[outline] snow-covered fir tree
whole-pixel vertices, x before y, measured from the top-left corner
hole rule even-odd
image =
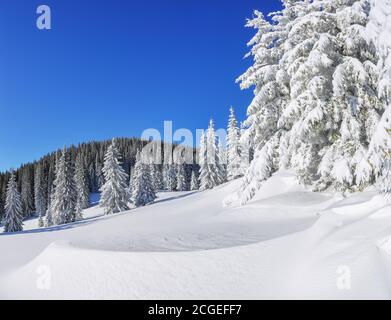
[[[129,180],[129,185],[128,190],[129,192],[131,196],[133,192],[134,180],[134,167],[130,169]]]
[[[82,211],[89,207],[89,189],[87,181],[86,171],[85,170],[83,158],[79,155],[76,159],[75,168],[75,180],[77,197],[75,211],[76,216],[74,220],[79,221],[83,219]]]
[[[192,191],[199,190],[199,183],[198,178],[195,171],[193,170],[191,175],[190,190]]]
[[[227,179],[227,152],[223,145],[222,141],[218,138],[217,137],[216,157],[216,164],[217,174],[218,184],[226,183]]]
[[[212,174],[208,163],[207,152],[207,141],[206,136],[203,131],[200,139],[199,156],[199,165],[200,167],[198,180],[199,178],[199,184],[200,190],[204,190],[211,189],[214,187],[214,182]]]
[[[24,217],[31,217],[33,214],[35,210],[34,209],[34,197],[33,178],[34,172],[28,167],[22,168],[22,172],[20,177],[21,181],[21,192],[22,208]]]
[[[227,177],[229,181],[241,177],[243,174],[240,150],[240,130],[238,126],[238,123],[236,119],[233,107],[231,107],[230,112],[227,130]]]
[[[250,160],[251,142],[252,138],[250,130],[246,130],[243,121],[240,125],[240,138],[239,142],[240,146],[240,153],[241,169],[240,169],[243,174],[244,175],[247,171],[250,165]]]
[[[50,206],[50,218],[54,225],[59,225],[74,222],[76,217],[76,212],[75,212],[77,197],[74,176],[74,171],[68,157],[65,146],[56,164],[56,173],[54,183],[54,190]]]
[[[377,51],[377,55],[379,58],[377,68],[379,75],[377,85],[379,97],[385,109],[379,121],[379,123],[372,137],[367,154],[358,167],[362,170],[358,172],[358,180],[366,181],[370,180],[372,175],[379,180],[378,185],[380,189],[383,193],[391,193],[390,167],[391,157],[391,43],[389,40],[389,30],[391,23],[389,18],[391,15],[391,5],[383,0],[372,0],[371,17],[370,22],[367,27],[368,39],[375,44]]]
[[[172,161],[171,163],[165,164],[163,166],[163,172],[164,186],[166,191],[175,191],[177,186],[177,170],[176,166]]]
[[[151,175],[153,183],[153,186],[156,191],[160,191],[164,189],[164,182],[162,170],[160,165],[151,163],[153,164],[150,165],[151,169]]]
[[[382,169],[382,173],[379,178],[377,184],[379,191],[383,194],[387,195],[390,201],[391,199],[391,157],[390,155],[386,161],[385,160]]]
[[[200,189],[202,190],[211,189],[226,181],[226,160],[225,151],[223,148],[220,152],[219,144],[219,140],[216,136],[213,120],[210,120],[209,126],[205,134],[203,133],[200,140],[199,156],[200,174],[199,173]]]
[[[22,209],[21,196],[19,192],[14,172],[12,172],[10,179],[7,186],[5,208],[5,215],[3,221],[4,228],[4,232],[18,232],[23,230],[23,216]]]
[[[188,186],[186,176],[185,165],[180,163],[181,164],[177,164],[177,183],[176,190],[179,191],[186,191],[188,190]]]
[[[112,138],[112,143],[108,148],[104,158],[104,165],[102,170],[105,178],[105,182],[101,188],[101,192],[100,207],[104,208],[105,214],[111,214],[121,212],[129,209],[128,203],[130,202],[131,198],[128,187],[128,176],[121,166],[119,159],[119,152],[116,146],[116,140]]]
[[[46,200],[47,192],[47,186],[45,182],[43,168],[42,164],[39,163],[36,168],[35,172],[34,181],[34,194],[36,213],[39,217],[39,219],[38,223],[39,227],[43,227],[45,223],[44,222],[45,217],[47,208],[47,198]]]
[[[356,190],[359,185],[367,185],[374,182],[374,174],[363,174],[367,169],[367,165],[362,161],[368,149],[369,144],[375,131],[384,108],[378,97],[376,85],[377,85],[378,74],[376,69],[377,59],[374,47],[365,39],[365,28],[368,21],[370,7],[368,2],[363,0],[342,4],[336,1],[332,2],[330,10],[334,15],[339,31],[336,35],[337,50],[339,57],[333,77],[333,118],[337,126],[337,135],[331,139],[331,145],[324,154],[327,166],[331,169],[331,176],[332,180],[328,183],[335,189],[343,191],[348,190]]]
[[[254,58],[254,64],[239,80],[243,89],[255,86],[255,97],[248,109],[248,118],[245,123],[245,135],[251,137],[255,150],[254,158],[247,172],[240,191],[226,202],[244,202],[251,199],[262,183],[280,168],[295,168],[299,181],[307,185],[313,185],[317,191],[327,188],[343,191],[356,190],[375,181],[376,173],[372,169],[377,167],[364,158],[371,148],[371,142],[379,129],[379,120],[384,113],[384,107],[377,94],[377,59],[373,45],[365,39],[365,27],[368,21],[370,6],[367,0],[351,0],[347,1],[329,0],[304,1],[284,0],[284,10],[273,15],[274,23],[270,23],[258,12],[248,25],[257,29],[257,34],[249,43],[252,48],[251,54]]]
[[[132,200],[135,206],[138,207],[147,205],[151,203],[156,199],[156,195],[152,179],[150,172],[150,165],[147,161],[143,159],[139,151],[136,158],[137,160],[134,169],[134,176],[133,189]]]

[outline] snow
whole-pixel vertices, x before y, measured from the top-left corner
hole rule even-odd
[[[292,171],[282,171],[265,182],[255,197],[245,206],[226,208],[221,201],[241,184],[239,179],[204,192],[173,192],[159,193],[156,204],[104,217],[101,207],[95,206],[84,211],[85,220],[60,227],[36,229],[37,220],[25,221],[25,232],[0,235],[0,298],[37,299],[247,299],[281,298],[386,299],[391,298],[391,239],[391,208],[383,197],[371,190],[346,197],[331,193],[313,193],[298,185]],[[339,272],[347,267],[351,274],[351,290],[340,290],[337,285]],[[42,274],[49,274],[49,287],[41,286]]]

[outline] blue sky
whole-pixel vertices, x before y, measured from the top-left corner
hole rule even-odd
[[[241,120],[245,117],[245,110],[251,99],[251,91],[241,91],[234,81],[251,63],[251,59],[243,60],[243,56],[248,50],[246,44],[253,34],[253,30],[244,27],[245,19],[251,17],[253,9],[269,12],[279,9],[281,3],[277,0],[68,0],[2,0],[0,4],[0,118],[0,171],[34,160],[62,146],[93,140],[102,140],[120,136],[138,136],[147,128],[162,129],[164,120],[173,120],[174,129],[185,128],[193,130],[206,127],[210,117],[214,117],[217,128],[226,127],[229,106],[234,105]],[[42,4],[50,5],[52,12],[52,31],[43,31],[36,29],[36,8]]]

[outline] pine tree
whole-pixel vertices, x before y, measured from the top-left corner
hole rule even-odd
[[[365,184],[374,180],[378,180],[379,189],[383,192],[387,192],[390,188],[389,175],[391,156],[391,61],[391,45],[387,40],[389,36],[389,32],[387,25],[391,12],[391,7],[389,3],[382,0],[371,1],[374,6],[371,12],[371,17],[370,22],[367,27],[368,37],[376,46],[376,53],[379,58],[377,68],[379,71],[379,75],[377,83],[378,95],[384,107],[384,113],[382,114],[377,127],[372,137],[366,154],[360,163],[357,170],[357,179],[359,183]]]
[[[67,155],[67,150],[64,146],[62,153],[57,162],[56,169],[56,176],[54,182],[54,192],[51,201],[50,213],[53,224],[58,225],[74,222],[76,217],[75,212],[76,203],[77,197],[74,179],[74,173],[73,171]]]
[[[27,166],[22,169],[22,173],[20,178],[21,180],[21,191],[22,207],[23,213],[25,217],[30,217],[33,215],[34,209],[34,205],[33,184],[33,174],[30,167]]]
[[[252,134],[251,130],[246,130],[243,121],[240,126],[240,138],[239,142],[240,146],[240,157],[241,165],[240,170],[243,174],[244,175],[247,171],[250,165],[250,158],[251,140],[253,140]]]
[[[177,173],[176,166],[173,162],[164,165],[164,180],[165,190],[168,191],[175,191],[177,186]]]
[[[130,169],[129,181],[129,185],[128,190],[129,190],[129,194],[132,195],[134,187],[134,167]]]
[[[162,171],[160,167],[161,166],[156,164],[152,164],[150,165],[151,171],[150,170],[153,183],[154,190],[159,191],[163,190],[164,188],[164,181]]]
[[[38,214],[39,218],[39,219],[38,223],[39,227],[43,227],[47,208],[46,193],[47,186],[44,180],[44,174],[42,164],[39,163],[36,168],[34,179],[34,193],[36,213]]]
[[[248,26],[256,28],[257,33],[250,43],[254,64],[239,80],[243,89],[255,86],[255,96],[247,111],[248,117],[245,123],[245,132],[241,135],[249,137],[255,150],[254,159],[251,163],[239,192],[227,202],[244,202],[251,199],[262,183],[280,168],[294,167],[300,182],[307,185],[315,185],[315,190],[330,188],[343,191],[356,190],[360,187],[373,183],[381,169],[376,143],[371,142],[378,131],[379,120],[384,110],[384,104],[380,103],[377,93],[376,82],[378,75],[375,67],[377,60],[373,46],[366,40],[365,31],[370,7],[367,0],[351,0],[347,1],[329,0],[305,1],[283,0],[284,10],[273,15],[274,23],[270,23],[257,11],[254,19],[249,21]],[[384,128],[380,136],[384,136]]]
[[[230,114],[228,123],[227,134],[227,176],[229,181],[233,180],[242,176],[243,174],[241,161],[240,148],[240,132],[237,121],[235,116],[233,106],[230,109]]]
[[[196,173],[193,169],[191,176],[191,180],[190,189],[192,191],[199,190],[199,183],[197,175],[196,177]]]
[[[213,179],[208,162],[207,151],[207,142],[206,137],[204,133],[202,133],[200,142],[199,155],[199,163],[200,167],[199,176],[199,180],[200,190],[204,190],[211,189],[214,187],[214,183]]]
[[[385,194],[386,195],[391,199],[391,154],[388,159],[384,162],[384,167],[382,171],[382,173],[378,181],[378,187],[381,193]]]
[[[116,145],[116,141],[114,138],[111,144],[107,150],[104,160],[103,172],[105,180],[105,182],[101,189],[101,193],[100,206],[105,209],[105,214],[111,214],[129,210],[128,204],[131,199],[127,184],[128,176],[120,164],[119,159],[119,153]]]
[[[226,150],[223,145],[222,141],[219,139],[217,139],[216,158],[217,175],[218,185],[226,182],[227,180],[227,154]]]
[[[177,185],[176,190],[179,191],[187,191],[188,189],[186,178],[185,165],[183,164],[178,164],[177,167]]]
[[[14,172],[12,172],[11,177],[8,183],[6,195],[5,211],[5,215],[3,223],[4,225],[4,232],[18,232],[23,230],[23,216],[22,211],[21,196],[18,190]]]
[[[98,152],[96,155],[95,162],[95,184],[98,191],[101,189],[105,182],[105,176],[104,171],[102,167],[102,163],[100,159]]]
[[[83,219],[83,215],[82,211],[89,207],[89,190],[87,180],[86,172],[84,168],[84,162],[81,156],[82,155],[78,155],[76,159],[75,168],[75,181],[77,196],[75,211],[76,213],[75,221],[79,221]]]
[[[201,155],[204,152],[204,159],[206,160],[202,165],[202,172],[200,173],[201,185],[200,190],[211,189],[217,186],[225,181],[225,172],[223,164],[223,160],[220,153],[219,148],[219,142],[216,136],[214,127],[214,123],[211,118],[204,142],[205,146],[200,148]]]
[[[136,207],[144,206],[153,202],[156,198],[156,194],[153,185],[152,176],[151,178],[149,167],[150,169],[150,164],[144,162],[142,158],[140,153],[138,152],[136,164],[134,170],[134,182],[132,198],[133,202]]]
[[[333,76],[334,117],[338,125],[338,134],[333,140],[327,156],[331,161],[331,178],[337,183],[329,182],[335,189],[343,191],[348,190],[355,190],[355,186],[359,184],[365,185],[372,182],[374,178],[373,174],[367,176],[367,180],[362,179],[362,161],[378,124],[380,117],[384,110],[384,105],[379,102],[376,85],[377,71],[375,66],[377,62],[372,45],[366,40],[365,29],[369,16],[368,1],[358,0],[344,4],[333,1],[331,5],[335,16],[336,22],[340,29],[337,35],[338,51],[340,59]],[[344,167],[348,169],[348,174],[341,171]]]

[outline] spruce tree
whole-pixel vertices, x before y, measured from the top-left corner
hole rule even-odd
[[[22,209],[21,196],[18,190],[17,184],[14,172],[12,172],[11,177],[8,183],[6,195],[5,210],[5,214],[3,222],[4,226],[4,232],[18,232],[23,230],[23,218]]]
[[[20,180],[21,178],[21,191],[22,207],[23,213],[25,217],[31,217],[33,214],[35,207],[34,209],[33,180],[34,176],[30,166],[26,166],[22,168],[21,173]]]
[[[153,163],[150,165],[151,171],[150,170],[153,183],[153,186],[156,191],[156,192],[160,191],[164,189],[164,181],[162,171],[160,167],[160,165],[154,164]]]
[[[177,170],[176,166],[172,161],[171,163],[165,164],[164,167],[164,180],[165,190],[168,191],[175,191],[177,186]]]
[[[76,212],[75,212],[77,197],[74,178],[74,171],[68,158],[67,150],[64,146],[62,153],[57,162],[56,169],[56,176],[54,182],[54,192],[51,201],[50,213],[53,225],[59,225],[74,222],[76,218]]]
[[[195,171],[193,170],[191,175],[191,179],[190,190],[192,191],[199,190],[199,183],[198,178]]]
[[[86,172],[84,166],[84,162],[81,156],[82,155],[78,155],[76,159],[75,168],[75,180],[77,196],[76,205],[75,209],[76,215],[75,220],[78,221],[83,219],[82,211],[89,207],[89,190],[87,180]]]
[[[153,184],[152,178],[150,172],[150,164],[144,162],[142,158],[140,153],[138,152],[136,164],[134,170],[134,181],[132,199],[133,202],[136,207],[144,206],[151,203],[156,199],[156,195]]]
[[[227,180],[227,154],[226,150],[223,145],[222,141],[219,139],[217,139],[216,158],[217,173],[218,183],[219,184],[225,183]]]
[[[382,194],[385,194],[391,201],[391,154],[386,161],[384,163],[384,167],[378,181],[378,188]]]
[[[225,171],[223,165],[223,160],[220,153],[218,144],[218,140],[215,133],[213,120],[211,118],[207,132],[205,137],[201,137],[200,156],[200,167],[201,165],[200,174],[200,189],[202,190],[211,189],[225,181]]]
[[[177,167],[177,185],[176,190],[179,191],[187,191],[188,189],[186,178],[185,165],[183,164],[178,164]]]
[[[230,114],[228,123],[227,134],[227,177],[229,181],[241,177],[243,174],[241,161],[240,146],[240,132],[237,121],[235,115],[233,107],[230,107]]]
[[[36,213],[37,213],[39,217],[39,221],[38,223],[39,227],[43,227],[47,208],[47,203],[46,199],[47,187],[44,178],[43,165],[40,163],[38,163],[36,169],[34,179],[34,193]]]
[[[101,189],[100,207],[104,208],[105,214],[111,214],[129,210],[128,204],[131,200],[131,196],[129,192],[127,183],[128,179],[128,176],[120,164],[118,150],[116,146],[116,141],[114,138],[111,144],[107,150],[104,160],[103,172],[105,180],[105,182]]]
[[[377,59],[373,45],[367,41],[365,33],[370,7],[367,0],[351,0],[347,1],[329,0],[307,1],[283,0],[284,9],[272,16],[274,23],[269,23],[258,11],[248,25],[257,29],[257,33],[250,43],[254,64],[239,80],[243,89],[255,86],[255,96],[247,111],[248,117],[245,123],[245,131],[242,135],[250,138],[255,154],[238,193],[227,202],[245,202],[252,198],[262,183],[280,168],[294,168],[301,183],[315,186],[315,190],[330,188],[342,191],[350,190],[354,191],[373,183],[383,167],[379,151],[380,139],[374,138],[377,134],[384,137],[384,128],[379,130],[379,120],[384,114],[384,106],[378,98],[376,83],[378,76],[376,68]]]
[[[204,190],[211,189],[214,187],[214,182],[208,161],[207,152],[207,143],[206,134],[202,133],[200,142],[199,155],[199,167],[200,165],[199,174],[199,180],[200,190]]]
[[[128,191],[129,189],[129,194],[132,195],[134,187],[134,167],[130,169],[129,180],[129,184]]]

